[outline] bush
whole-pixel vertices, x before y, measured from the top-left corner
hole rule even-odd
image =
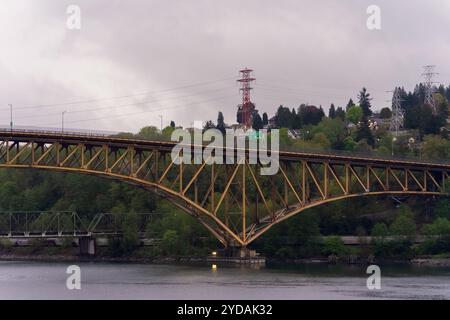
[[[348,251],[341,237],[337,236],[332,236],[325,238],[325,239],[322,245],[322,254],[327,255],[325,256],[334,255],[341,256],[346,254],[349,252]]]
[[[445,218],[438,218],[431,224],[425,225],[423,228],[423,233],[427,235],[435,235],[439,236],[450,235],[450,220],[449,220]]]
[[[396,218],[390,226],[390,234],[392,235],[396,235],[411,236],[416,234],[416,228],[417,230],[416,224],[412,215],[412,213],[408,212],[403,212]]]
[[[177,231],[168,229],[170,230],[165,231],[162,239],[161,248],[164,254],[167,255],[176,255],[180,254],[180,239],[178,234]]]
[[[371,234],[372,237],[385,237],[389,235],[389,231],[388,228],[385,223],[376,223],[372,229]]]
[[[414,252],[411,246],[411,242],[407,240],[402,240],[382,241],[378,240],[374,242],[374,246],[373,250],[376,257],[387,258],[404,258],[402,259],[410,258],[414,256]]]
[[[450,251],[450,236],[446,236],[438,239],[428,239],[423,243],[418,246],[418,252],[419,254],[428,255],[433,255],[445,253],[449,253]]]

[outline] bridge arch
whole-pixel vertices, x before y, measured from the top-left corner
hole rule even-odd
[[[406,194],[411,195],[447,195],[445,182],[450,171],[450,165],[417,161],[412,161],[298,152],[279,152],[280,169],[275,176],[258,176],[259,164],[252,164],[246,159],[237,164],[209,165],[205,163],[188,165],[174,165],[169,154],[176,143],[170,142],[141,140],[47,132],[0,131],[0,168],[28,168],[85,174],[118,180],[144,188],[171,200],[175,205],[194,217],[208,229],[223,245],[245,247],[275,225],[309,208],[339,200],[372,195]]]

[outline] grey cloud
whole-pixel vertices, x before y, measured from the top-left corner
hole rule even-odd
[[[351,96],[354,100],[359,89],[365,85],[374,98],[374,108],[384,107],[389,96],[386,91],[399,84],[409,89],[420,80],[421,65],[435,63],[441,75],[439,81],[450,83],[449,52],[450,5],[446,0],[416,1],[336,1],[257,1],[204,1],[198,0],[176,1],[105,1],[99,0],[57,1],[8,0],[0,8],[0,40],[2,44],[0,55],[0,70],[4,77],[0,85],[0,123],[9,123],[8,115],[2,107],[10,103],[21,106],[120,96],[148,91],[161,93],[108,101],[43,109],[17,110],[17,122],[26,125],[56,125],[60,122],[58,115],[30,118],[34,114],[57,113],[68,108],[68,121],[72,127],[136,131],[141,125],[159,125],[159,113],[164,115],[165,125],[170,119],[187,126],[195,119],[216,119],[218,110],[223,110],[227,122],[234,122],[236,105],[241,101],[234,79],[167,91],[172,88],[236,76],[240,67],[253,67],[257,79],[253,99],[260,110],[272,114],[279,103],[294,108],[304,101],[328,107],[331,102],[343,106]],[[70,3],[80,5],[82,12],[82,30],[70,31],[65,28],[66,8]],[[382,12],[382,31],[369,31],[366,27],[366,7],[371,4],[380,5]],[[154,102],[148,104],[82,113],[69,113],[77,110],[150,101]]]

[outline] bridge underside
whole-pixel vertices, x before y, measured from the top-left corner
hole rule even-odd
[[[258,173],[262,165],[249,163],[247,158],[235,164],[208,165],[204,162],[200,164],[176,165],[171,160],[172,143],[132,140],[113,138],[78,137],[50,134],[36,134],[0,133],[0,168],[30,168],[87,174],[116,179],[148,189],[170,200],[177,206],[197,219],[225,246],[245,247],[274,225],[308,208],[334,201],[358,196],[396,194],[429,195],[446,195],[445,185],[450,166],[403,161],[345,157],[332,155],[280,152],[280,169],[276,175],[263,176]]]

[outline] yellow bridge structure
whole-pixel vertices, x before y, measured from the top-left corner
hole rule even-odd
[[[413,160],[386,159],[366,156],[279,151],[279,169],[277,174],[266,176],[258,174],[262,164],[251,164],[247,155],[244,160],[234,164],[208,164],[204,161],[199,164],[174,164],[170,156],[176,142],[142,140],[72,133],[10,130],[0,130],[0,168],[29,168],[83,174],[115,179],[147,189],[169,200],[175,205],[195,218],[202,224],[226,247],[246,247],[273,226],[309,208],[348,198],[375,195],[423,195],[428,196],[447,195],[446,183],[450,170],[450,163],[441,163]]]

